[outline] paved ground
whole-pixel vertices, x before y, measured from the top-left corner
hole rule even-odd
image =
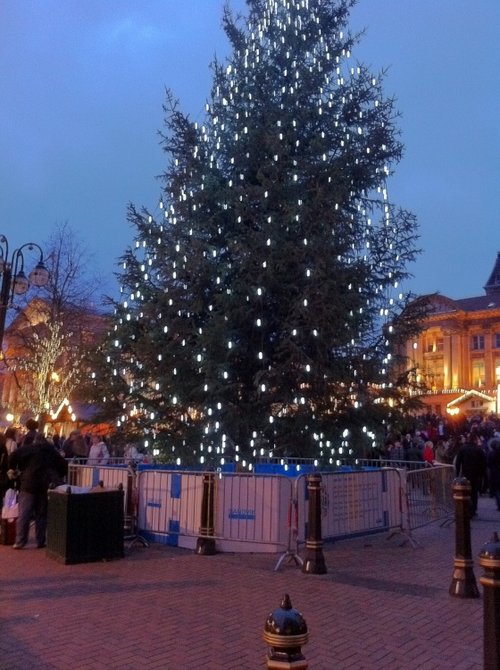
[[[413,532],[419,546],[401,545],[401,538],[381,535],[340,542],[324,548],[328,574],[320,576],[305,575],[292,563],[274,571],[278,556],[222,554],[204,558],[186,550],[157,545],[131,548],[124,559],[109,562],[62,565],[31,544],[22,551],[0,545],[0,668],[4,670],[95,670],[104,669],[239,670],[265,668],[267,647],[261,638],[266,615],[278,606],[284,593],[289,593],[293,604],[307,620],[311,640],[303,649],[311,670],[383,669],[470,670],[482,668],[483,628],[482,599],[456,599],[449,596],[455,550],[455,528],[433,524]],[[482,572],[477,560],[480,549],[500,527],[500,515],[491,499],[482,497],[479,504],[479,517],[472,522],[472,551],[477,586]]]

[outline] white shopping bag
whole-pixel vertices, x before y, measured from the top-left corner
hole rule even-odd
[[[5,494],[3,502],[2,511],[2,519],[12,519],[17,518],[19,514],[18,499],[18,494],[16,490],[12,489],[8,489]]]

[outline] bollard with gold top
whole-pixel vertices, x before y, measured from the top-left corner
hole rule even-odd
[[[306,539],[306,551],[302,566],[302,572],[310,574],[325,574],[327,571],[323,550],[322,532],[321,523],[321,499],[322,479],[321,474],[317,473],[307,474],[308,512],[308,533]]]
[[[471,547],[470,518],[470,498],[471,486],[469,481],[464,477],[458,477],[453,482],[453,496],[455,503],[455,530],[456,544],[453,575],[449,590],[451,596],[466,598],[476,598],[480,597],[474,574]]]
[[[308,631],[306,622],[300,613],[292,607],[289,595],[285,594],[280,606],[268,615],[264,628],[263,639],[270,647],[267,658],[267,670],[307,670],[308,664],[302,653],[301,647],[308,642]]]
[[[479,579],[484,588],[483,603],[483,611],[484,617],[483,630],[484,670],[498,670],[500,666],[500,541],[498,533],[494,532],[491,541],[484,545],[480,553],[479,563],[484,570],[484,575]]]

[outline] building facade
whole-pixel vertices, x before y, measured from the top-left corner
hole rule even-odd
[[[0,366],[0,428],[21,423],[28,417],[33,416],[48,422],[61,425],[78,422],[86,412],[83,402],[78,402],[80,389],[84,386],[88,370],[84,368],[83,354],[96,348],[108,326],[108,317],[91,310],[68,308],[56,319],[52,316],[50,304],[36,297],[20,309],[5,331]],[[59,414],[68,414],[67,407],[74,407],[64,419]],[[80,407],[78,413],[73,417],[76,407]]]
[[[437,294],[425,296],[429,306],[429,312],[420,335],[407,342],[405,353],[418,382],[424,384],[428,391],[421,396],[427,411],[438,414],[456,414],[460,412],[468,414],[499,412],[498,401],[500,382],[500,251],[484,289],[486,295],[456,300]]]

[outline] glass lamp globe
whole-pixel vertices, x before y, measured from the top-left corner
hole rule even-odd
[[[49,278],[49,272],[41,260],[29,274],[29,283],[37,287],[42,287],[48,284]]]
[[[21,271],[14,277],[14,293],[17,295],[22,295],[26,293],[29,287],[29,282],[23,271]]]

